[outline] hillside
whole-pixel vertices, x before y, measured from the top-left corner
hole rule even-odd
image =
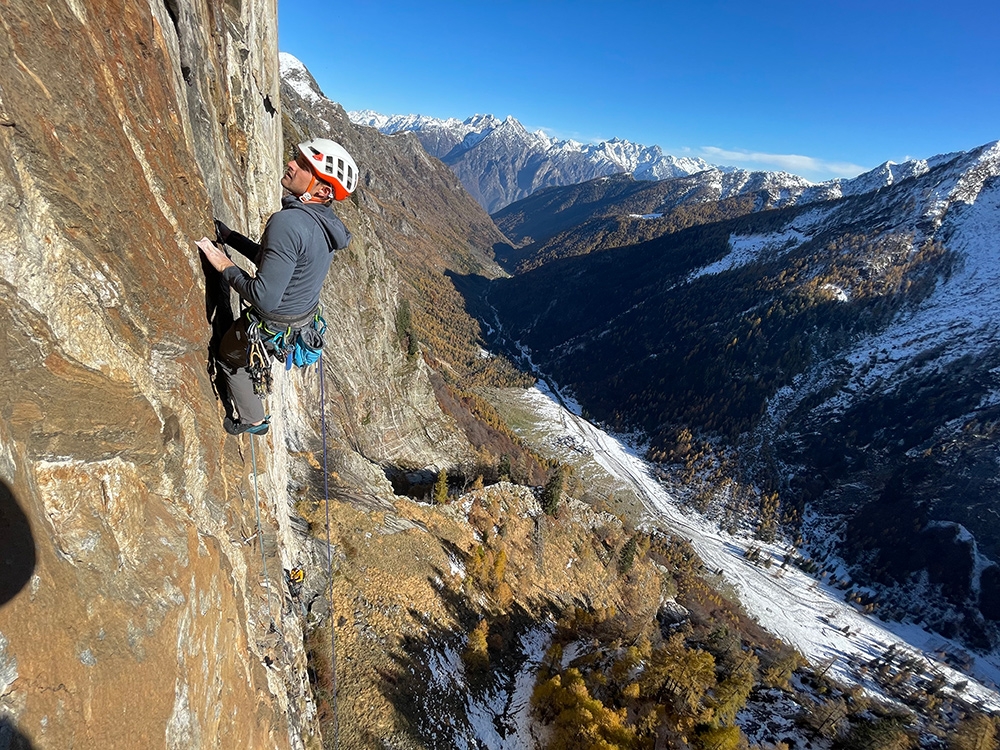
[[[838,554],[853,563],[852,576],[872,587],[865,596],[892,616],[913,615],[984,650],[997,646],[994,562],[998,557],[991,464],[996,458],[997,355],[995,287],[999,146],[991,144],[963,154],[933,159],[928,171],[871,193],[707,223],[594,255],[555,260],[512,279],[494,281],[488,296],[506,339],[528,349],[534,363],[577,398],[590,415],[619,431],[641,430],[649,442],[649,455],[670,471],[679,465],[689,478],[729,475],[747,484],[757,515],[785,519],[821,558]],[[724,462],[712,470],[706,455]],[[780,511],[767,497],[780,496]]]

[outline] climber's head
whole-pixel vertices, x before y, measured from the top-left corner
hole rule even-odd
[[[331,200],[344,200],[356,188],[359,174],[357,166],[348,152],[339,144],[332,140],[319,138],[298,144],[296,158],[289,162],[281,181],[282,186],[306,202],[311,201],[327,202]]]

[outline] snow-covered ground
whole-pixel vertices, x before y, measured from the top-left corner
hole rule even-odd
[[[424,695],[426,713],[421,732],[437,746],[453,747],[457,750],[504,750],[508,748],[529,748],[538,746],[531,719],[531,699],[538,671],[552,639],[555,623],[548,623],[531,629],[521,634],[519,644],[520,657],[518,672],[506,676],[496,675],[487,689],[471,689],[459,648],[451,645],[429,652],[430,680]],[[440,709],[436,702],[449,695],[458,697],[465,705],[461,714],[465,720],[457,723],[451,720],[435,726],[435,717]]]
[[[688,280],[692,280],[704,276],[717,274],[752,263],[765,252],[786,251],[798,246],[810,239],[794,228],[783,232],[745,237],[735,235],[730,237],[730,253],[721,259],[702,268],[692,273]]]
[[[649,514],[649,523],[687,537],[709,569],[720,570],[738,593],[744,608],[768,630],[797,649],[814,664],[832,662],[829,674],[847,683],[858,682],[848,665],[852,661],[866,662],[885,653],[890,646],[921,657],[946,678],[949,687],[965,681],[964,697],[992,709],[1000,709],[1000,665],[983,658],[975,658],[971,674],[960,672],[939,661],[937,652],[965,653],[963,647],[909,623],[886,623],[871,615],[864,614],[843,599],[842,592],[792,566],[780,567],[786,548],[728,534],[698,514],[684,509],[652,474],[648,465],[640,458],[636,449],[614,438],[581,417],[575,404],[568,402],[574,413],[562,405],[544,386],[528,390],[524,396],[533,412],[554,432],[565,438],[552,444],[567,446],[567,460],[583,446],[611,476],[629,485],[642,500]],[[747,559],[744,552],[751,545],[772,556],[776,564],[766,568]]]

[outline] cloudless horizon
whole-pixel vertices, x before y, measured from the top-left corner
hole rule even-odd
[[[822,4],[769,0],[753,4],[706,0],[700,3],[604,2],[405,3],[394,0],[332,4],[278,0],[279,49],[302,60],[326,95],[349,110],[370,109],[383,114],[413,114],[463,119],[475,114],[513,115],[529,129],[588,143],[619,137],[679,156],[698,156],[713,164],[792,172],[814,181],[853,176],[884,163],[968,150],[1000,138],[1000,3],[972,0],[949,3],[837,1]]]

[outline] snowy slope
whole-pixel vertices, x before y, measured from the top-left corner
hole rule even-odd
[[[323,94],[315,80],[301,61],[287,53],[279,52],[279,72],[281,79],[288,83],[293,89],[305,102],[313,104],[329,100]]]
[[[1000,181],[987,182],[984,176],[1000,174],[1000,141],[985,147],[942,176],[931,190],[922,194],[923,218],[940,225],[937,235],[962,259],[957,269],[918,310],[894,324],[877,338],[866,342],[848,355],[856,374],[853,385],[864,388],[881,378],[890,377],[903,365],[912,361],[917,354],[933,350],[939,353],[933,360],[939,366],[960,357],[976,353],[1000,341],[1000,239]],[[868,365],[873,356],[876,361],[874,366]]]
[[[906,205],[908,211],[888,210],[885,204],[873,203],[859,214],[856,207],[818,209],[797,219],[795,228],[808,227],[805,234],[791,228],[776,236],[731,237],[731,254],[693,275],[703,275],[739,265],[758,257],[747,248],[773,249],[779,240],[796,244],[804,242],[823,225],[844,220],[841,211],[854,211],[849,220],[863,226],[874,224],[876,215],[883,231],[912,235],[911,244],[915,248],[928,238],[941,242],[958,258],[956,267],[946,279],[940,279],[931,296],[915,309],[897,318],[886,330],[859,343],[843,355],[851,370],[850,379],[826,405],[827,410],[842,408],[860,393],[891,387],[900,381],[904,370],[913,376],[915,360],[925,369],[939,369],[962,357],[976,356],[1000,343],[1000,180],[1000,140],[962,155],[947,155],[928,162],[940,170],[913,182],[912,189],[895,196],[892,206]],[[771,403],[771,424],[775,424],[796,405],[799,396],[816,391],[819,381],[781,394]],[[994,393],[990,403],[1000,403],[1000,393]]]
[[[846,683],[858,683],[857,675],[850,669],[852,661],[866,662],[883,653],[892,645],[922,658],[947,677],[949,686],[974,678],[964,692],[968,696],[991,708],[1000,710],[1000,695],[996,687],[1000,680],[1000,662],[976,657],[970,675],[959,672],[940,661],[937,655],[943,651],[964,652],[962,647],[914,625],[884,622],[861,612],[843,600],[842,592],[792,566],[779,567],[787,549],[722,532],[712,522],[681,508],[670,488],[656,480],[636,449],[604,432],[575,413],[565,407],[546,388],[528,390],[524,397],[559,439],[551,445],[567,445],[564,461],[577,460],[582,451],[588,452],[612,476],[629,485],[644,502],[649,513],[648,523],[688,538],[709,569],[720,570],[738,592],[743,605],[766,629],[794,646],[814,664],[832,661],[831,673]],[[743,553],[751,545],[761,549],[777,563],[766,568],[750,561]],[[873,684],[864,686],[877,692]]]

